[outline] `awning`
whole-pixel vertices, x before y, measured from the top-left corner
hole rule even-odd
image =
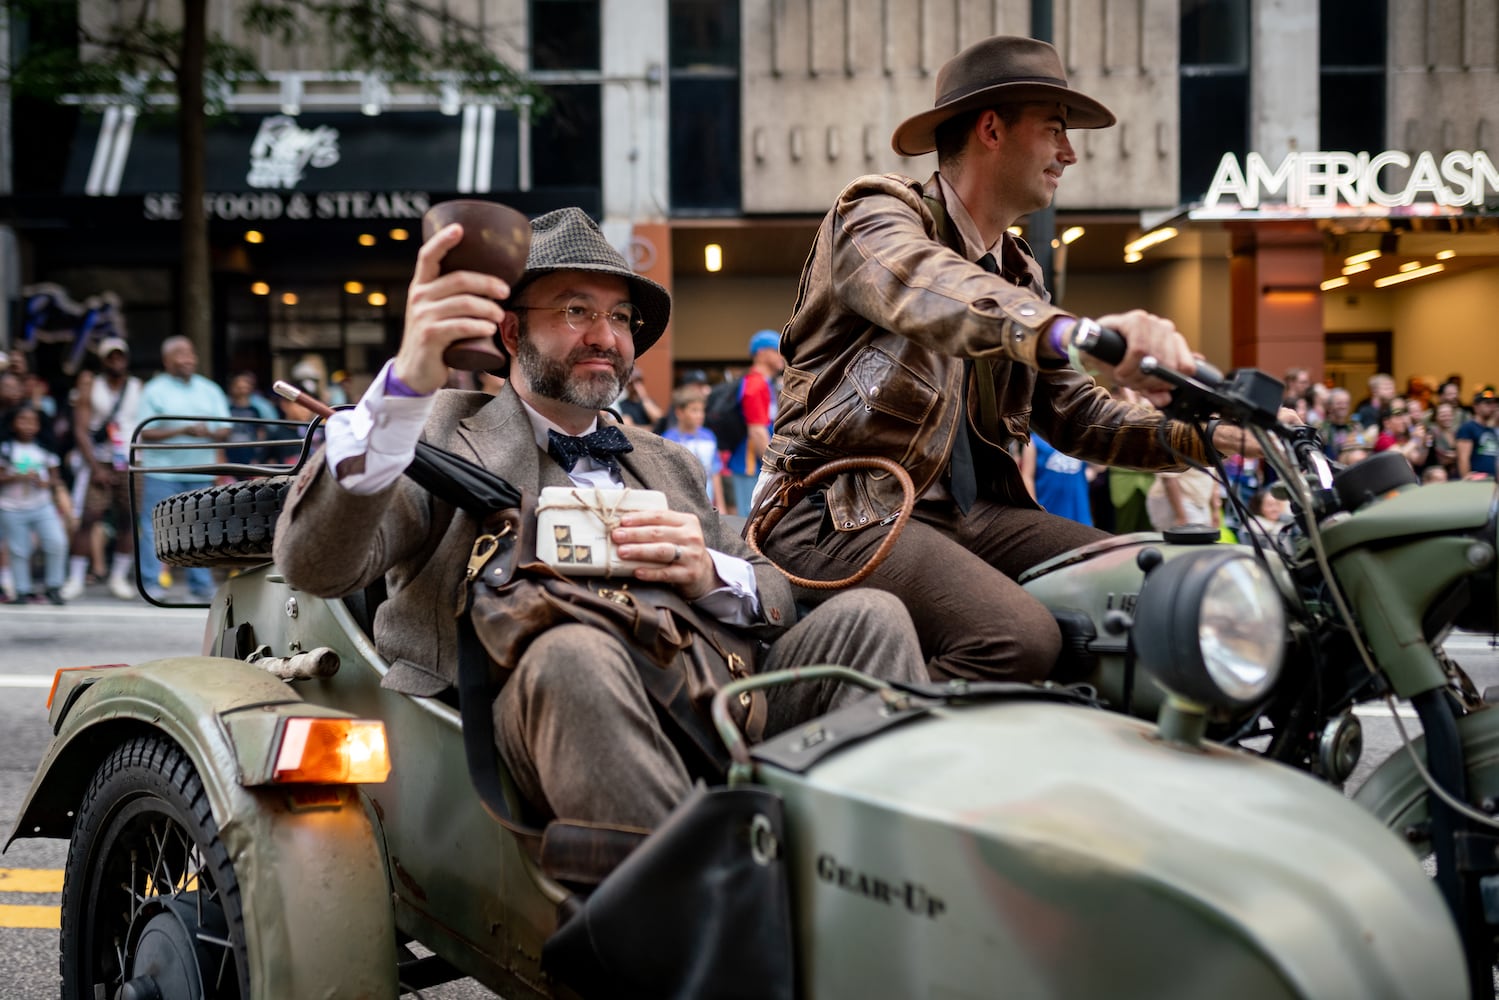
[[[465,194],[515,190],[518,186],[519,129],[515,112],[491,106],[467,105],[455,116],[432,112],[388,112],[373,116],[356,113],[304,113],[299,115],[240,113],[209,124],[205,139],[207,191],[218,194],[297,193],[448,191]],[[133,108],[114,108],[82,118],[63,181],[62,194],[102,197],[144,195],[180,190],[175,119],[138,116]]]

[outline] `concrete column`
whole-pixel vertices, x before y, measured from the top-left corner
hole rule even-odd
[[[1259,368],[1279,379],[1291,367],[1307,368],[1314,380],[1322,379],[1325,357],[1321,283],[1324,253],[1322,235],[1314,222],[1230,223],[1233,240],[1230,274],[1232,289],[1232,366]]]
[[[1317,4],[1299,0],[1253,0],[1251,6],[1251,98],[1250,149],[1265,156],[1271,163],[1278,163],[1287,152],[1316,150],[1319,145],[1319,94],[1320,88],[1319,17]]]
[[[668,202],[669,152],[666,116],[667,0],[633,0],[629,3],[601,3],[603,88],[601,93],[604,228],[615,245],[623,248],[635,269],[672,291],[671,238],[665,215]],[[672,340],[670,327],[640,363],[649,395],[664,406],[668,405],[672,386]]]
[[[666,117],[667,0],[633,0],[629,3],[601,3],[602,31],[602,118],[603,202],[605,219],[629,221],[663,218],[668,200],[669,153]]]

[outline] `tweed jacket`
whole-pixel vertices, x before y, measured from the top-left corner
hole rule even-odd
[[[438,500],[405,477],[378,493],[362,497],[343,489],[329,470],[321,450],[301,473],[278,520],[274,548],[276,562],[294,588],[331,598],[352,593],[384,576],[389,596],[377,609],[373,639],[390,668],[383,685],[411,694],[431,696],[457,681],[456,614],[469,553],[479,527],[468,514]],[[565,472],[536,445],[529,416],[508,382],[495,398],[479,392],[439,391],[422,439],[482,465],[525,491],[571,484]],[[701,464],[685,449],[646,430],[621,426],[635,450],[619,457],[627,486],[664,491],[673,509],[698,515],[708,547],[752,562],[765,623],[790,627],[796,614],[788,580],[764,558],[752,554],[737,534],[727,529],[708,505]]]
[[[781,340],[786,360],[779,411],[766,459],[773,476],[804,475],[830,459],[872,454],[898,461],[910,474],[920,497],[946,472],[961,420],[974,426],[974,462],[982,484],[1009,503],[1034,506],[1006,446],[1038,429],[1056,448],[1074,456],[1109,465],[1151,469],[1182,467],[1177,453],[1200,460],[1203,451],[1190,430],[1151,408],[1120,403],[1089,377],[1060,366],[1043,368],[1038,361],[1038,337],[1054,318],[1070,315],[1050,304],[1039,266],[1022,242],[1006,234],[1001,250],[1002,274],[991,274],[961,256],[961,238],[946,215],[936,174],[925,184],[894,174],[861,176],[844,189],[822,223],[802,275],[795,308]],[[827,492],[828,509],[837,530],[860,530],[894,515],[901,503],[900,485],[884,471],[856,471],[839,476]],[[973,359],[972,374],[964,394],[965,359]],[[1164,424],[1169,449],[1156,439]]]

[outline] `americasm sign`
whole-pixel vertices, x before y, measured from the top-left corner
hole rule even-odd
[[[1455,215],[1499,197],[1499,169],[1485,151],[1452,151],[1439,158],[1428,150],[1413,157],[1403,151],[1392,150],[1371,154],[1367,152],[1291,152],[1273,167],[1258,153],[1249,153],[1242,166],[1234,153],[1224,154],[1201,206],[1188,213],[1194,218],[1275,217],[1325,217],[1355,215]]]
[[[418,220],[430,205],[430,196],[424,191],[394,192],[343,191],[311,193],[249,192],[211,193],[204,197],[205,210],[210,218],[227,221],[306,220]],[[144,196],[144,218],[150,221],[169,221],[181,218],[181,200],[177,193],[151,193]]]

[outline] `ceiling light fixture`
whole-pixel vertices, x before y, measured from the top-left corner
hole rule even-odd
[[[384,306],[387,302],[387,297],[384,293],[376,291],[369,294],[366,301],[373,306]]]
[[[1081,226],[1074,226],[1066,228],[1061,235],[1061,243],[1069,245],[1085,234],[1085,228]]]
[[[367,247],[374,246],[376,242],[376,238],[374,235],[367,233],[363,233],[358,236],[357,240],[359,245]]]
[[[1372,265],[1366,262],[1359,262],[1344,267],[1341,272],[1346,276],[1370,270]]]
[[[710,243],[704,247],[704,255],[705,269],[709,272],[719,272],[722,268],[722,249],[720,244]]]
[[[255,282],[250,285],[250,290],[254,295],[261,296],[269,295],[270,287],[266,282]]]
[[[403,228],[397,228],[389,231],[388,235],[391,240],[396,241],[405,241],[409,239],[410,235],[409,231]]]
[[[343,287],[345,292],[349,294],[359,294],[363,292],[364,288],[363,284],[358,281],[347,281]]]
[[[1401,264],[1399,267],[1399,272],[1408,272],[1416,270],[1421,266],[1418,261],[1410,261]]]
[[[286,305],[293,306],[298,303],[298,296],[293,292],[284,292],[281,297],[281,302]]]
[[[1446,266],[1440,262],[1435,264],[1387,276],[1374,280],[1374,286],[1380,288],[1444,271]]]
[[[264,234],[256,230],[249,230],[244,235],[244,241],[251,244],[260,244],[264,242]]]
[[[1322,291],[1328,291],[1348,285],[1350,280],[1347,276],[1338,276],[1321,282],[1320,287]]]
[[[1349,266],[1378,259],[1382,255],[1382,251],[1377,249],[1369,251],[1355,254],[1345,258],[1344,264]]]
[[[1124,261],[1127,263],[1137,263],[1143,259],[1143,254],[1137,251],[1129,251],[1124,254]]]
[[[1126,244],[1124,248],[1126,254],[1135,253],[1141,253],[1145,250],[1175,238],[1178,234],[1178,230],[1172,227],[1164,227],[1145,234],[1137,239]]]
[[[1442,261],[1450,259],[1456,256],[1456,250],[1446,249],[1438,252],[1434,255],[1437,261]]]

